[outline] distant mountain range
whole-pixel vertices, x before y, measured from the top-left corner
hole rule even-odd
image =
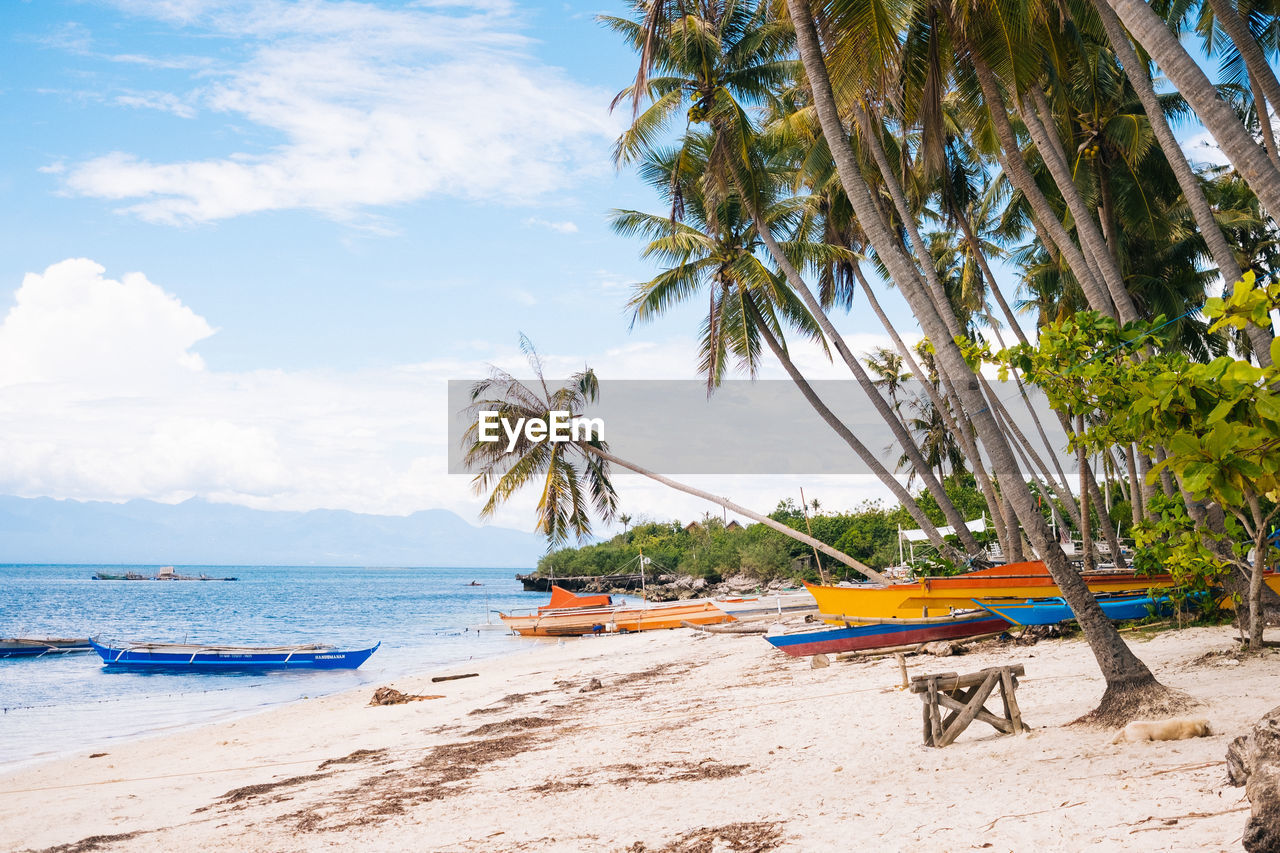
[[[505,528],[473,526],[452,511],[438,509],[420,511],[405,517],[360,514],[341,510],[316,510],[305,512],[264,511],[194,499],[173,506],[139,499],[124,504],[0,496],[0,563],[45,563],[175,565],[260,565],[532,567],[545,549],[545,540],[535,534]]]

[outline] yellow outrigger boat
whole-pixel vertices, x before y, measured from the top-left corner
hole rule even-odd
[[[927,577],[914,582],[889,585],[828,586],[805,584],[817,602],[821,618],[830,624],[856,623],[860,619],[919,618],[972,608],[975,600],[991,598],[1039,598],[1060,596],[1061,592],[1041,560],[1004,565],[960,575]],[[1098,571],[1084,574],[1085,583],[1094,594],[1166,588],[1173,584],[1169,575],[1139,575],[1130,571]]]

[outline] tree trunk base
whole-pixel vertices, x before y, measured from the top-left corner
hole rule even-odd
[[[1097,708],[1074,721],[1069,725],[1118,728],[1138,718],[1158,719],[1174,716],[1202,705],[1201,701],[1183,691],[1166,687],[1151,677],[1137,681],[1117,683],[1108,686]]]

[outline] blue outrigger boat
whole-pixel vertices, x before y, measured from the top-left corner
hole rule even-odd
[[[380,642],[373,647],[357,650],[337,650],[333,646],[318,644],[273,647],[153,643],[131,643],[117,647],[107,646],[91,641],[92,648],[100,655],[106,667],[117,669],[183,671],[251,671],[291,669],[354,669],[360,667],[380,646]]]
[[[990,633],[999,633],[1010,626],[1004,617],[975,610],[950,615],[924,618],[871,618],[847,621],[843,627],[824,625],[819,628],[765,636],[765,640],[778,649],[794,657],[849,652],[972,637]]]
[[[11,658],[29,658],[86,652],[91,651],[90,639],[86,638],[0,638],[0,659]]]
[[[1051,625],[1073,620],[1074,614],[1063,598],[1058,597],[1027,599],[974,599],[974,603],[991,613],[1002,617],[1016,625]],[[1104,613],[1113,621],[1140,619],[1159,611],[1168,605],[1169,601],[1167,597],[1156,598],[1144,593],[1097,598]]]

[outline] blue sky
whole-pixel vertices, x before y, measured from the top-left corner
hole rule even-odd
[[[659,210],[658,200],[629,174],[614,172],[608,151],[628,114],[609,115],[609,99],[635,74],[634,57],[594,19],[624,8],[571,2],[311,0],[28,0],[6,4],[0,58],[0,371],[0,493],[104,500],[209,498],[268,508],[332,507],[397,514],[442,505],[473,519],[478,505],[462,478],[444,476],[444,381],[477,376],[488,362],[518,368],[517,337],[522,331],[536,342],[554,374],[589,363],[608,378],[692,378],[699,305],[632,332],[624,309],[629,284],[653,274],[638,258],[638,245],[609,232],[606,213],[615,206]],[[801,483],[725,478],[700,483],[766,509],[804,485],[834,508],[883,491],[867,478]],[[693,517],[704,508],[654,487],[626,481],[623,498],[632,514]],[[839,321],[860,350],[884,340],[867,311]],[[530,496],[497,520],[528,529]],[[842,375],[803,350],[798,358],[815,377]],[[898,296],[882,299],[903,330],[914,327]]]
[[[0,116],[0,307],[0,492],[82,499],[177,501],[194,495],[266,508],[336,507],[396,514],[442,505],[474,519],[478,504],[463,478],[444,476],[444,380],[477,376],[489,362],[518,368],[517,337],[522,331],[537,343],[554,373],[590,363],[608,377],[692,378],[697,308],[675,313],[660,325],[631,331],[625,307],[629,284],[653,274],[638,258],[638,245],[609,232],[606,213],[614,207],[659,208],[656,198],[630,175],[615,172],[608,152],[627,114],[609,115],[609,99],[634,75],[634,59],[594,18],[624,9],[577,3],[171,0],[12,3],[6,8]],[[631,513],[691,517],[704,508],[638,482],[623,489]],[[790,485],[731,479],[719,489],[770,506]],[[843,481],[832,486],[851,501],[880,491],[875,484]],[[527,529],[531,496],[497,519]],[[845,328],[879,339],[863,318]]]
[[[627,175],[615,175],[606,157],[614,126],[604,108],[611,89],[628,74],[629,59],[595,23],[593,7],[557,4],[477,17],[464,7],[435,13],[405,4],[112,3],[21,3],[7,25],[3,191],[8,197],[1,280],[14,284],[26,273],[67,257],[88,256],[116,273],[137,268],[197,310],[220,330],[199,349],[211,369],[349,367],[402,363],[447,353],[472,354],[474,341],[511,341],[519,328],[541,340],[561,331],[565,302],[581,307],[583,323],[575,332],[584,345],[617,339],[621,301],[608,288],[637,276],[634,247],[608,234],[602,213],[610,206],[647,203],[647,196]],[[213,170],[237,159],[256,160],[261,169],[297,170],[259,197],[252,186],[214,191],[199,174],[166,177],[157,172],[181,163]],[[473,137],[474,111],[498,124],[520,98],[493,91],[506,82],[545,90],[548,115],[539,127],[512,126]],[[398,25],[422,26],[420,39],[403,39],[388,60],[348,54],[343,28],[372,17],[378,8],[387,18],[362,35],[369,52],[387,50]],[[376,113],[422,138],[385,151],[359,126]],[[320,172],[348,165],[340,143],[325,151],[328,134],[350,134],[357,164],[387,184],[372,187],[360,173],[329,181]],[[415,89],[443,65],[449,80],[477,76],[469,91],[438,97]],[[471,18],[471,42],[455,52],[434,42],[431,28]],[[447,142],[476,150],[446,166],[432,165],[431,148]],[[335,53],[342,71],[360,80],[308,80]],[[495,53],[508,67],[483,79],[491,59],[467,51]],[[554,110],[564,110],[575,129],[556,132]],[[426,120],[412,114],[438,105],[443,114]],[[271,110],[311,112],[272,120]],[[253,22],[272,9],[282,21]]]

